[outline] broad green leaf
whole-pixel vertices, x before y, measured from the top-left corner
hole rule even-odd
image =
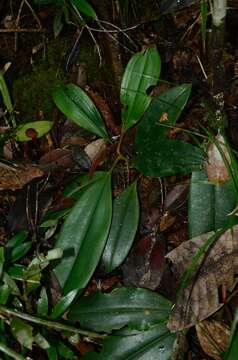
[[[29,141],[43,136],[50,131],[53,125],[53,121],[34,121],[36,122],[31,122],[21,125],[18,126],[16,130],[15,137],[16,141]]]
[[[37,315],[44,317],[47,316],[48,312],[48,297],[45,286],[44,288],[43,286],[40,293],[40,296],[37,303]]]
[[[84,360],[113,360],[111,359],[120,360],[152,360],[156,359],[161,360],[169,360],[171,356],[173,346],[176,336],[169,331],[165,325],[159,324],[146,331],[139,331],[126,329],[116,332],[111,336],[104,340],[102,353],[98,354],[94,352],[83,357]]]
[[[64,252],[63,258],[58,263],[54,269],[55,274],[65,294],[75,289],[81,290],[86,286],[92,275],[99,261],[106,242],[111,222],[112,212],[111,185],[111,177],[110,173],[104,173],[97,181],[90,183],[82,189],[81,195],[68,216],[62,228],[61,233],[54,247],[61,248]]]
[[[14,247],[19,245],[23,243],[23,241],[27,238],[28,232],[24,231],[22,231],[20,232],[15,235],[10,239],[7,242],[5,246],[6,247]]]
[[[26,255],[29,250],[30,250],[32,245],[32,241],[27,241],[29,242],[26,242],[17,246],[17,247],[11,249],[10,257],[10,261],[13,262],[14,262]]]
[[[51,347],[46,350],[47,354],[49,360],[58,360],[57,350],[55,346],[49,346]]]
[[[117,288],[109,294],[97,293],[88,297],[81,297],[71,309],[69,313],[68,318],[73,321],[79,321],[82,326],[98,331],[102,331],[109,332],[114,329],[119,329],[127,325],[135,328],[147,328],[154,324],[166,321],[169,315],[171,307],[171,302],[158,294],[149,290],[140,288]]]
[[[53,99],[58,108],[71,120],[83,128],[95,134],[108,140],[108,135],[102,118],[96,107],[88,95],[79,87],[73,84],[68,85],[59,87],[53,92]]]
[[[78,293],[78,289],[70,291],[66,296],[63,296],[56,304],[53,309],[51,316],[52,319],[56,319],[62,315],[69,307],[75,299]]]
[[[58,341],[57,344],[57,348],[58,352],[61,357],[61,358],[66,359],[73,360],[73,359],[75,360],[76,358],[74,353],[70,347],[66,346],[62,341]]]
[[[207,176],[205,171],[193,172],[190,184],[189,205],[189,237],[192,238],[210,231],[215,230],[215,231],[227,225],[231,218],[235,220],[236,216],[228,216],[236,206],[235,192],[232,181],[229,181],[223,184],[215,184],[208,182]]]
[[[112,222],[110,230],[105,249],[103,255],[102,260],[107,272],[111,272],[123,262],[128,254],[134,239],[137,230],[139,218],[139,202],[137,192],[137,183],[135,182],[124,190],[125,191],[121,192],[113,202],[113,209]]]
[[[86,15],[93,18],[94,19],[98,18],[97,17],[96,13],[92,6],[87,2],[89,1],[83,0],[70,0],[73,5],[81,12]]]
[[[139,152],[136,160],[135,165],[144,175],[149,176],[162,177],[167,176],[171,176],[177,174],[184,174],[192,172],[200,169],[202,165],[203,159],[203,155],[200,149],[196,147],[191,144],[176,140],[158,140],[155,142],[151,141],[147,148],[144,148],[142,152]]]
[[[149,105],[152,98],[147,93],[150,87],[156,84],[160,76],[161,62],[159,54],[155,46],[143,50],[132,57],[127,66],[124,73],[121,85],[121,92],[120,96],[123,107],[122,112],[122,116],[123,132],[124,132],[137,123]]]
[[[24,321],[18,318],[13,318],[10,324],[11,332],[16,339],[18,340],[21,345],[29,349],[33,348],[32,347],[32,344],[34,340],[33,333],[33,327]]]
[[[169,130],[169,126],[174,125],[178,119],[187,102],[190,95],[191,89],[191,84],[182,84],[182,85],[174,87],[168,90],[153,98],[139,125],[137,129],[136,142],[137,145],[143,148],[147,147],[151,140],[153,143],[154,141],[163,140],[170,129]]]

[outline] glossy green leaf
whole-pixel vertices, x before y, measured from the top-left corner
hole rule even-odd
[[[53,92],[53,99],[58,108],[71,120],[83,128],[95,134],[108,140],[108,135],[102,118],[96,107],[88,95],[79,87],[73,84],[68,85],[59,87]]]
[[[139,152],[136,160],[135,165],[144,175],[149,176],[162,177],[167,176],[171,176],[177,174],[184,174],[192,172],[200,169],[204,160],[203,155],[200,149],[196,147],[191,144],[176,140],[157,140],[157,142],[151,141],[150,145],[146,148],[144,148],[142,152]]]
[[[17,127],[15,135],[15,139],[18,141],[28,141],[32,140],[32,135],[36,137],[37,138],[39,138],[43,136],[50,131],[53,125],[53,121],[34,121],[36,122],[31,122],[21,125]]]
[[[157,323],[165,321],[168,318],[171,307],[171,303],[167,299],[152,291],[140,288],[117,288],[109,294],[97,293],[89,297],[81,297],[70,310],[68,318],[74,322],[79,321],[82,326],[97,331],[102,331],[109,332],[114,329],[119,329],[127,325],[138,328],[145,328]]]
[[[75,289],[81,290],[86,286],[92,275],[99,261],[106,242],[111,222],[112,212],[111,185],[111,177],[110,173],[104,173],[97,181],[90,183],[82,189],[81,195],[71,211],[64,224],[60,235],[54,247],[61,248],[64,252],[63,258],[58,263],[54,269],[55,274],[59,282],[63,289],[65,294]]]
[[[14,247],[19,245],[23,243],[23,241],[27,238],[28,232],[26,231],[22,231],[18,233],[8,240],[5,246],[8,247]]]
[[[97,17],[96,13],[92,6],[87,2],[89,1],[83,0],[70,0],[73,5],[81,12],[86,15],[93,18],[94,19],[98,18]]]
[[[113,202],[113,209],[112,222],[110,230],[105,249],[103,255],[102,260],[107,272],[111,272],[123,262],[128,254],[131,247],[137,230],[139,218],[139,202],[137,192],[137,183],[135,182],[124,190],[125,191],[121,192]]]
[[[161,64],[161,60],[156,47],[150,47],[134,55],[130,60],[125,70],[121,85],[121,92],[120,96],[123,107],[122,112],[122,117],[123,131],[125,131],[137,123],[149,105],[152,98],[147,93],[150,87],[156,84],[160,76]]]
[[[202,151],[191,144],[176,140],[171,140],[166,138],[170,126],[175,124],[182,111],[185,106],[191,91],[191,87],[188,83],[175,87],[165,92],[153,99],[150,105],[137,129],[136,142],[137,157],[135,163],[136,167],[147,176],[167,176],[174,175],[178,173],[188,173],[200,169],[203,159]]]
[[[174,87],[168,90],[153,98],[139,125],[137,129],[136,144],[146,148],[150,141],[152,142],[164,139],[169,130],[169,126],[174,125],[178,119],[187,102],[191,92],[191,84],[182,84],[182,85]]]
[[[48,297],[45,286],[44,288],[43,286],[40,293],[40,296],[37,303],[37,315],[44,317],[47,316],[48,312]]]
[[[29,349],[33,348],[32,347],[32,344],[34,340],[33,333],[33,327],[24,321],[18,318],[13,318],[10,324],[11,332],[16,339],[18,340],[21,345]]]
[[[209,183],[205,171],[198,172],[193,172],[190,184],[189,205],[189,237],[192,238],[213,230],[217,230],[224,227],[232,219],[236,220],[236,216],[228,216],[236,206],[235,190],[232,181],[222,184],[217,184]]]
[[[28,241],[28,242],[23,243],[12,249],[10,256],[10,261],[13,262],[14,262],[26,255],[29,250],[30,250],[32,245],[32,241]]]
[[[63,296],[56,304],[53,309],[51,316],[52,319],[56,319],[62,315],[69,307],[72,304],[76,297],[78,293],[78,289],[70,291],[66,296]]]
[[[131,360],[152,360],[156,359],[161,360],[169,360],[171,356],[173,346],[176,336],[169,331],[165,325],[159,324],[146,331],[139,331],[127,329],[116,332],[111,336],[104,340],[102,353],[98,354],[93,352],[83,357],[84,360],[110,360],[114,359]]]

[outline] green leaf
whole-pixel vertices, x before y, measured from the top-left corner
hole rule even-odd
[[[88,95],[79,87],[73,84],[68,85],[59,87],[53,92],[53,99],[58,108],[71,120],[83,128],[95,134],[108,140],[108,135],[102,118],[96,107]]]
[[[12,114],[13,112],[13,107],[10,96],[7,85],[5,81],[3,71],[0,71],[0,91],[2,95],[4,105],[5,105],[9,114]]]
[[[32,349],[32,344],[34,339],[33,334],[33,328],[29,324],[18,318],[13,318],[10,324],[11,332],[16,339],[18,340],[21,345],[29,349]]]
[[[34,121],[36,122],[31,122],[18,126],[16,130],[15,139],[18,141],[29,141],[33,139],[42,137],[43,136],[50,131],[53,125],[53,121]]]
[[[62,11],[58,11],[54,17],[53,24],[54,37],[56,38],[59,35],[63,28],[62,15],[63,15]]]
[[[30,249],[32,245],[32,241],[29,241],[19,245],[11,250],[10,257],[10,261],[13,262],[14,262],[26,255],[27,253]]]
[[[2,278],[4,265],[5,260],[4,251],[4,247],[0,247],[0,279]]]
[[[4,284],[0,286],[0,303],[1,305],[5,305],[7,303],[10,293],[10,289],[8,285],[6,284]]]
[[[68,317],[71,321],[80,321],[81,326],[98,331],[102,331],[109,332],[114,329],[119,329],[127,325],[131,327],[142,328],[148,327],[152,325],[166,320],[170,314],[171,305],[170,301],[152,291],[140,288],[117,288],[109,294],[104,294],[99,292],[87,297],[82,297],[77,302],[70,310]]]
[[[236,360],[237,358],[238,339],[238,311],[237,309],[232,325],[230,339],[228,348],[225,354],[222,358],[222,359],[227,360]]]
[[[139,331],[127,329],[116,332],[111,336],[104,340],[103,345],[103,349],[100,354],[94,353],[90,353],[82,358],[85,360],[109,360],[113,359],[134,360],[150,360],[154,359],[165,360],[170,360],[172,349],[175,338],[175,334],[170,333],[166,326],[161,324],[162,325],[157,325],[146,331]]]
[[[28,236],[28,232],[26,231],[22,231],[20,232],[15,235],[10,239],[7,242],[5,246],[8,247],[14,247],[19,245],[22,244],[27,237]]]
[[[191,144],[176,140],[170,140],[166,138],[170,126],[175,124],[187,102],[191,89],[190,84],[183,84],[183,85],[175,87],[165,92],[153,99],[150,105],[137,129],[136,142],[137,157],[135,163],[136,167],[147,176],[167,176],[174,175],[178,173],[188,173],[196,170],[200,170],[203,159],[202,151]]]
[[[192,172],[200,169],[202,165],[203,159],[203,155],[199,148],[196,147],[191,144],[176,140],[157,140],[157,142],[152,142],[148,147],[143,149],[143,151],[138,153],[138,156],[136,160],[135,165],[144,175],[149,176],[162,177],[167,176],[171,176],[177,174],[184,174]]]
[[[39,333],[34,337],[34,342],[38,345],[43,349],[45,350],[49,348],[50,346],[47,340]]]
[[[78,289],[70,291],[66,296],[65,296],[60,299],[56,304],[53,309],[51,316],[52,319],[56,319],[62,315],[69,307],[75,299],[78,293]]]
[[[190,184],[189,205],[189,237],[192,238],[208,232],[222,228],[232,219],[236,220],[236,216],[228,216],[236,206],[235,190],[232,181],[229,181],[223,184],[216,184],[208,182],[207,176],[205,171],[198,172],[193,172]]]
[[[97,17],[96,13],[91,5],[85,0],[71,0],[71,2],[79,11],[88,16],[93,18],[94,19],[98,18]]]
[[[99,261],[106,242],[111,222],[112,212],[111,185],[111,177],[110,173],[104,173],[97,181],[90,183],[82,189],[81,195],[71,211],[64,224],[60,235],[54,247],[61,248],[64,252],[64,256],[54,269],[55,274],[59,282],[63,289],[65,294],[75,289],[83,289],[87,284],[96,268]]]
[[[120,96],[122,105],[123,105],[122,116],[123,132],[124,132],[137,123],[151,102],[151,97],[147,93],[149,87],[155,85],[159,79],[161,67],[161,60],[156,47],[151,47],[134,55],[130,60],[125,70],[121,85],[121,92]]]
[[[37,315],[44,317],[47,316],[48,312],[48,296],[45,287],[42,287],[40,294],[40,296],[37,303]]]
[[[139,218],[139,204],[137,192],[137,181],[123,191],[119,195],[113,202],[113,211],[112,222],[107,242],[104,251],[103,255],[102,260],[107,272],[111,272],[123,262],[128,254],[134,239],[137,230]]]
[[[164,139],[169,130],[169,126],[174,125],[178,119],[187,102],[190,95],[191,89],[191,84],[182,84],[182,85],[174,87],[166,91],[155,97],[154,97],[142,119],[138,127],[137,132],[136,142],[141,145],[142,144],[145,148],[150,141],[150,140],[154,141],[159,139],[160,140]]]

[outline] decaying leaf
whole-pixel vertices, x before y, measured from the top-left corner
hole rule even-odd
[[[218,238],[213,241],[206,253],[202,254],[197,261],[195,270],[190,279],[188,284],[179,292],[177,300],[171,314],[168,326],[172,331],[185,328],[190,327],[203,320],[219,309],[224,304],[219,301],[219,287],[224,286],[228,289],[234,285],[234,276],[238,271],[238,225],[235,225],[233,228],[226,231]],[[194,256],[214,233],[212,232],[201,235],[183,243],[165,256],[172,261],[172,272],[180,279],[186,270],[190,267]]]
[[[226,166],[224,162],[224,157],[229,165],[230,165],[231,160],[228,152],[224,144],[224,139],[222,135],[218,134],[216,137],[216,142],[214,142],[209,146],[208,151],[208,162],[206,166],[207,173],[208,177],[208,180],[214,183],[223,183],[229,180],[230,178]]]
[[[204,321],[196,325],[196,329],[198,338],[201,346],[206,354],[212,358],[216,360],[222,360],[221,353],[225,351],[228,345],[229,341],[230,331],[228,327],[223,323],[219,321],[213,320],[204,320]]]
[[[44,172],[39,168],[35,166],[31,165],[19,166],[11,166],[7,165],[4,163],[0,163],[0,190],[14,190],[21,189],[24,185],[28,183],[32,180],[39,177],[43,176]]]

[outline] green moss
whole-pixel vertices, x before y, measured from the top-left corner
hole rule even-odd
[[[62,67],[62,65],[66,50],[66,40],[59,38],[48,45],[46,54],[46,58],[34,63],[30,72],[24,75],[15,81],[13,87],[13,96],[15,108],[20,114],[19,122],[34,121],[39,111],[43,112],[46,120],[50,120],[52,110],[54,106],[51,95],[53,90],[57,85],[61,84],[67,80],[67,78]]]

